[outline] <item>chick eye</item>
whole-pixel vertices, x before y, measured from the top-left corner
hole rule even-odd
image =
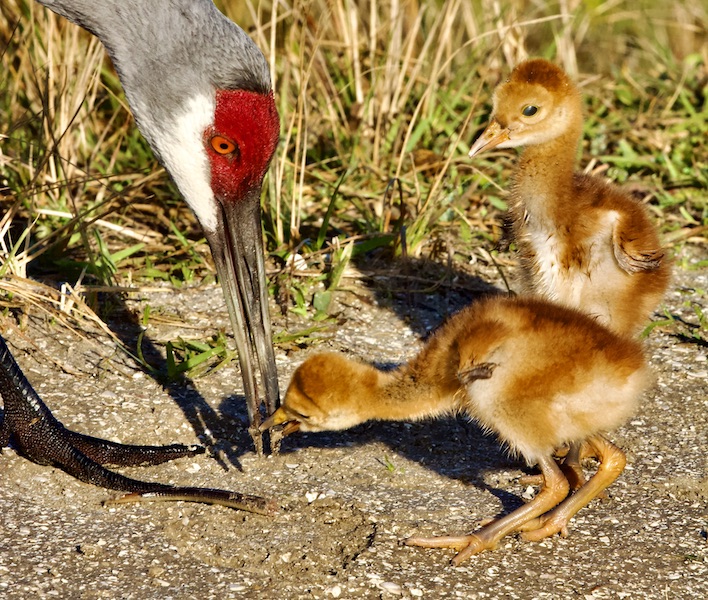
[[[538,107],[537,107],[533,105],[526,105],[522,110],[522,114],[527,117],[530,117],[534,115],[538,112]]]
[[[231,154],[237,150],[236,144],[227,138],[219,135],[216,135],[211,138],[210,142],[212,149],[219,154],[224,155]]]

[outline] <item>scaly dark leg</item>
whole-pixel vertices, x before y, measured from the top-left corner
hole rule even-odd
[[[161,446],[123,445],[68,430],[57,420],[32,387],[11,354],[4,340],[0,336],[0,394],[3,399],[4,418],[0,426],[0,449],[12,441],[20,454],[38,464],[58,467],[81,481],[114,490],[133,492],[125,501],[140,501],[142,494],[149,494],[145,500],[185,500],[219,504],[266,514],[274,513],[275,505],[265,499],[222,490],[195,488],[181,488],[163,484],[138,481],[107,470],[103,465],[129,466],[158,464],[178,458],[204,453],[204,448],[198,445],[187,446],[179,444]]]

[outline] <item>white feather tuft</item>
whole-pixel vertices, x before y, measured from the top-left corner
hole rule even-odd
[[[163,133],[156,136],[155,142],[159,150],[163,162],[190,207],[205,230],[214,231],[217,225],[217,210],[216,201],[210,183],[210,165],[205,151],[203,137],[205,131],[213,124],[215,107],[215,95],[196,95],[185,102],[183,111]]]

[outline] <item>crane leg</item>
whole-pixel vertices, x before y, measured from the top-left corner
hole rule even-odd
[[[38,464],[55,466],[81,481],[114,490],[132,492],[129,498],[120,502],[148,500],[182,500],[218,504],[264,514],[272,514],[277,508],[273,501],[229,491],[204,488],[180,487],[132,479],[109,470],[103,465],[127,466],[154,465],[178,458],[204,453],[204,447],[197,445],[188,446],[179,444],[161,446],[124,445],[68,430],[54,416],[32,387],[12,356],[4,341],[0,336],[0,394],[3,400],[3,419],[0,425],[0,449],[12,442],[18,453]]]
[[[452,548],[459,551],[452,561],[455,566],[481,551],[494,549],[500,540],[507,535],[519,530],[527,522],[536,518],[559,504],[567,496],[569,489],[569,483],[551,456],[538,461],[544,478],[544,485],[533,500],[503,517],[493,521],[471,534],[462,536],[422,537],[412,537],[403,541],[407,545],[418,546],[432,548]]]
[[[609,485],[616,480],[624,469],[626,462],[626,456],[622,450],[600,435],[596,435],[587,440],[590,448],[600,460],[600,464],[596,473],[567,499],[551,511],[524,524],[522,538],[531,541],[537,541],[560,532],[563,537],[567,536],[567,526],[570,519],[593,499],[600,496]]]

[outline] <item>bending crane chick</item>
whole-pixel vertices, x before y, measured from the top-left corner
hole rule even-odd
[[[469,535],[446,537],[411,537],[406,544],[427,547],[451,547],[460,551],[454,559],[454,565],[481,551],[494,548],[502,537],[521,530],[523,539],[538,540],[559,532],[566,535],[568,520],[620,476],[625,464],[625,454],[601,434],[621,425],[634,411],[641,393],[647,387],[649,376],[640,345],[635,340],[619,336],[583,313],[539,299],[495,297],[477,302],[452,317],[436,332],[414,360],[392,372],[381,372],[372,366],[332,353],[315,355],[303,363],[294,374],[281,407],[261,426],[270,427],[285,423],[284,432],[303,431],[341,430],[369,420],[414,420],[462,412],[477,421],[530,464],[538,464],[542,472],[542,489],[531,502]],[[554,450],[566,444],[586,442],[601,461],[597,472],[569,497],[569,482],[552,457]]]

